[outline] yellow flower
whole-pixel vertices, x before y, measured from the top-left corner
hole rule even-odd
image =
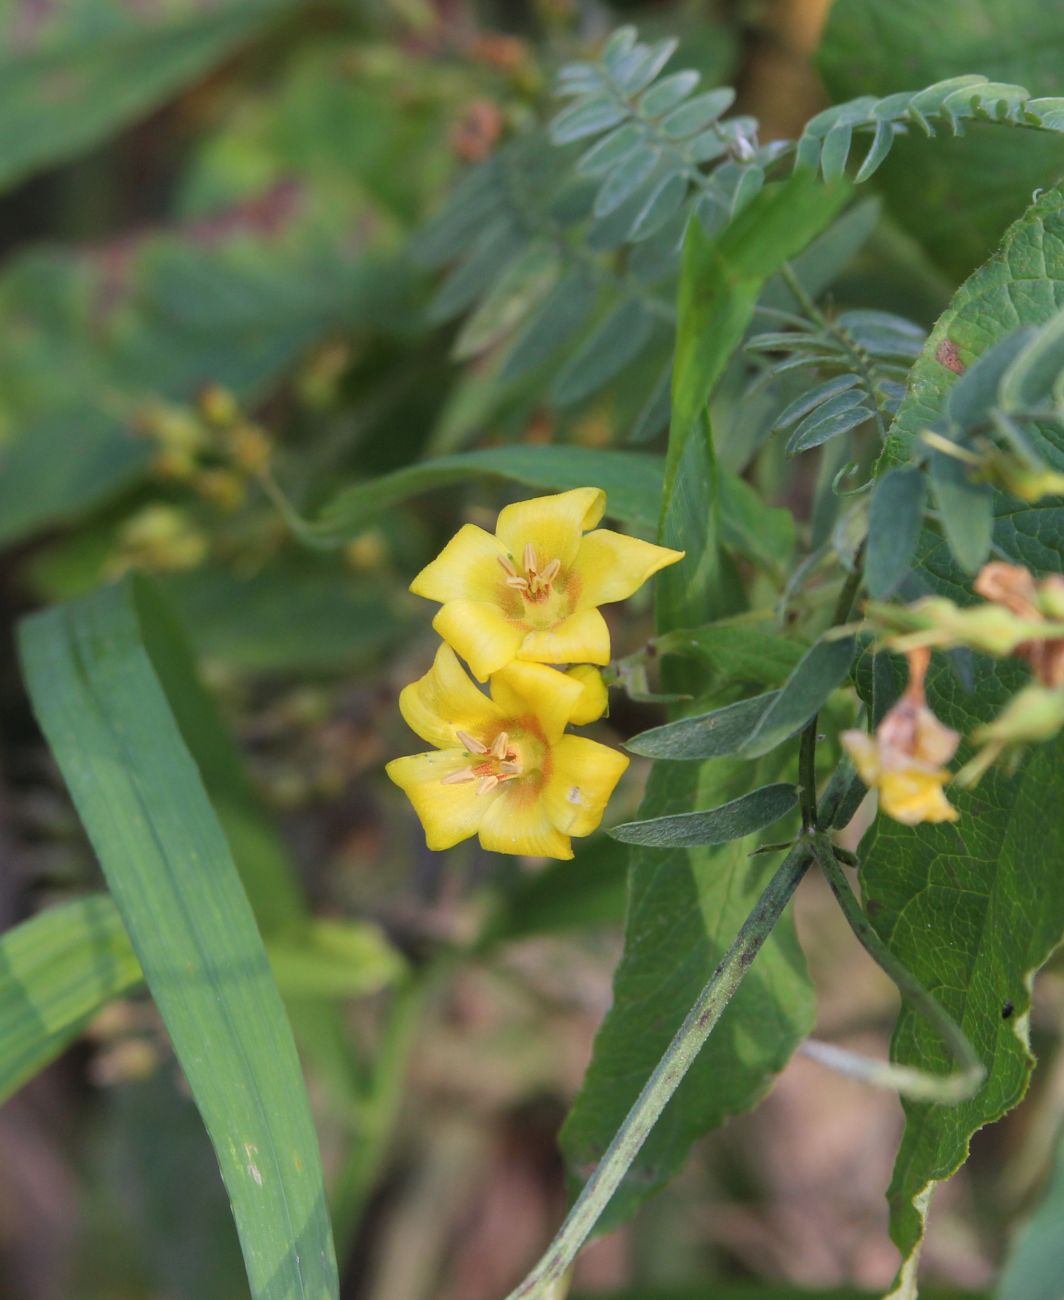
[[[925,648],[910,653],[910,683],[905,695],[884,717],[873,737],[855,729],[842,733],[841,740],[865,785],[878,790],[880,811],[906,825],[957,821],[959,814],[946,798],[942,788],[952,777],[945,765],[953,756],[960,741],[959,734],[941,723],[926,705],[923,682],[930,654]]]
[[[430,672],[401,692],[399,709],[409,726],[436,751],[395,759],[386,766],[389,777],[408,795],[424,828],[429,849],[446,849],[477,833],[485,850],[568,859],[573,856],[570,836],[586,836],[598,827],[611,793],[628,764],[626,756],[589,739],[562,733],[584,701],[585,686],[578,680],[545,665],[515,662],[492,677],[489,698],[474,685],[447,644],[440,647]]]
[[[414,578],[409,590],[443,605],[432,622],[439,635],[467,661],[474,675],[482,682],[514,660],[550,664],[607,664],[610,657],[610,633],[598,606],[626,599],[658,570],[681,559],[685,554],[604,529],[591,531],[603,516],[607,499],[603,490],[587,487],[516,503],[501,510],[494,535],[474,525],[464,525],[439,555]]]

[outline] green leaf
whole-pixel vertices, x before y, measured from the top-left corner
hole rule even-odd
[[[716,847],[631,850],[624,955],[614,978],[613,1004],[596,1038],[592,1063],[560,1138],[574,1180],[583,1179],[597,1161],[685,1015],[754,904],[778,861],[772,855],[748,856],[758,841],[754,836]],[[714,1032],[688,1072],[598,1226],[603,1232],[620,1223],[680,1169],[694,1140],[729,1117],[755,1105],[814,1021],[814,998],[791,922],[778,923]],[[751,764],[724,760],[702,765],[656,764],[640,814],[649,817],[688,812],[692,803],[709,805],[745,794],[760,774]]]
[[[609,515],[644,533],[653,532],[659,509],[662,468],[661,457],[641,453],[597,450],[573,446],[556,445],[533,447],[507,447],[462,453],[418,464],[340,491],[309,530],[322,543],[340,544],[363,530],[373,519],[400,502],[429,490],[480,476],[495,476],[538,489],[555,491],[590,485],[599,486],[607,492]]]
[[[827,380],[806,391],[787,406],[776,419],[773,426],[774,431],[786,431],[828,400],[848,391],[861,383],[861,378],[858,374],[847,373]]]
[[[1064,93],[1064,72],[1059,55],[1064,38],[1064,9],[1035,0],[945,0],[930,7],[924,0],[837,0],[830,11],[817,60],[830,94],[836,102],[862,95],[884,96],[896,91],[914,90],[957,74],[979,73],[1030,87],[1035,96]],[[959,140],[942,133],[934,141],[910,127],[910,138],[900,138],[875,175],[894,217],[928,249],[936,263],[962,276],[989,254],[1006,225],[1019,215],[1032,192],[1059,177],[1060,141],[1034,133],[975,123]],[[872,143],[884,145],[885,133]]]
[[[326,564],[319,555],[313,564],[274,563],[249,576],[217,567],[167,575],[160,583],[175,606],[200,658],[243,676],[298,674],[303,676],[347,672],[373,663],[408,636],[410,625],[400,596],[388,585],[353,573],[347,566]]]
[[[346,998],[375,993],[395,983],[407,970],[405,961],[377,927],[364,922],[315,919],[292,934],[280,936],[267,944],[270,965],[280,988],[287,998]]]
[[[872,418],[872,411],[864,404],[865,398],[864,392],[843,392],[828,400],[802,420],[791,435],[786,444],[786,453],[792,456],[811,449],[855,428]]]
[[[809,650],[764,712],[741,748],[741,753],[754,757],[767,753],[806,724],[820,709],[833,691],[847,679],[855,651],[854,637],[842,637],[837,639],[820,641]]]
[[[534,874],[520,873],[510,887],[499,893],[480,941],[482,947],[538,934],[553,934],[594,925],[620,925],[624,918],[625,908],[627,855],[624,849],[603,834],[575,846],[576,860],[570,863],[552,863]]]
[[[994,371],[977,372],[973,363],[1020,328],[1043,326],[1058,315],[1058,303],[1064,299],[1064,187],[1057,186],[1043,194],[1005,233],[998,251],[963,283],[936,324],[912,370],[905,395],[890,430],[886,459],[895,464],[907,459],[921,433],[937,423],[948,408],[954,421],[963,426],[974,423],[995,379]],[[960,375],[966,379],[969,370],[980,385],[969,392],[961,389]],[[955,389],[959,406],[948,407]],[[1023,344],[1020,335],[1011,346]],[[1007,360],[1007,352],[994,361]]]
[[[1033,1063],[1026,1038],[1031,979],[1064,934],[1064,903],[1059,866],[1064,846],[1062,819],[1044,814],[1064,801],[1064,746],[1059,742],[1035,748],[1013,776],[994,768],[975,789],[950,792],[961,818],[950,826],[907,828],[880,817],[862,853],[862,885],[868,914],[893,951],[956,1019],[991,1072],[976,1097],[953,1108],[906,1105],[907,1123],[891,1186],[892,1235],[905,1261],[897,1295],[911,1297],[930,1191],[964,1162],[972,1133],[1014,1108],[1025,1093]],[[1042,324],[1056,315],[1064,287],[1064,194],[1059,187],[1044,194],[1006,234],[1000,252],[964,283],[930,337],[888,439],[887,460],[902,461],[919,432],[942,420],[955,373],[1019,326]],[[1052,498],[1029,507],[997,497],[994,539],[1003,557],[1039,573],[1059,571],[1064,545],[1064,510]],[[930,679],[929,702],[946,723],[966,734],[993,718],[1026,677],[1013,665],[978,662],[978,692],[964,693],[951,673],[942,670]],[[938,539],[921,557],[915,573],[929,589],[964,603],[971,601],[969,582],[952,561],[945,542]],[[940,1046],[903,1010],[895,1036],[894,1058],[922,1069],[949,1069]],[[1064,460],[1064,437],[1047,425],[1040,435],[1041,450],[1058,464]],[[1002,1018],[1004,1003],[1012,1002],[1015,1014]],[[942,943],[927,944],[930,933],[943,935]]]
[[[557,250],[550,244],[545,241],[531,243],[506,269],[463,326],[454,345],[453,356],[457,361],[476,356],[496,343],[518,325],[551,289],[558,277],[561,265]]]
[[[797,803],[797,789],[791,784],[775,784],[762,787],[711,810],[698,810],[621,824],[608,831],[612,837],[624,843],[656,847],[692,847],[723,844],[748,836],[767,827],[788,813]]]
[[[936,449],[931,455],[931,485],[943,530],[958,564],[968,573],[975,574],[986,561],[991,548],[994,522],[994,504],[992,491],[987,484],[977,481],[968,466],[956,458]]]
[[[740,616],[733,620],[723,620],[700,628],[676,630],[656,639],[658,654],[685,654],[697,657],[726,682],[750,682],[770,686],[781,685],[801,660],[803,648],[799,643],[778,634],[767,620]]]
[[[31,699],[91,839],[214,1146],[240,1237],[253,1296],[336,1300],[338,1286],[317,1144],[295,1048],[259,933],[223,834],[152,661],[141,627],[151,605],[137,606],[137,585],[127,582],[80,601],[32,616],[20,628],[21,657]]]
[[[598,292],[596,281],[582,266],[576,266],[567,272],[524,326],[507,355],[500,372],[501,381],[508,382],[522,377],[552,357],[589,318],[594,308]]]
[[[686,233],[679,291],[677,334],[672,399],[672,420],[666,474],[666,490],[670,491],[687,439],[731,356],[742,341],[763,285],[787,260],[802,251],[830,222],[848,197],[849,187],[842,182],[826,187],[803,170],[782,184],[766,186],[717,237],[708,237],[697,220],[690,222]]]
[[[1006,410],[1023,411],[1045,410],[1053,405],[1055,388],[1064,369],[1064,312],[1058,312],[1026,345],[1013,361],[1002,378],[1000,388],[1000,403]]]
[[[0,187],[10,185],[37,170],[73,157],[139,117],[249,41],[284,10],[298,7],[290,0],[227,0],[206,6],[193,0],[176,0],[163,8],[144,8],[110,0],[61,0],[40,11],[12,3],[0,21],[0,119],[5,125],[0,148]]]
[[[179,199],[183,216],[171,225],[86,249],[33,248],[9,260],[0,279],[0,330],[7,341],[0,351],[0,544],[78,518],[141,480],[153,455],[149,439],[132,436],[144,406],[154,398],[190,402],[205,382],[218,381],[252,404],[271,391],[310,347],[362,324],[399,329],[412,318],[413,271],[407,262],[383,258],[394,239],[395,222],[370,194],[373,157],[351,156],[350,133],[335,124],[364,119],[375,150],[411,144],[403,117],[371,109],[351,78],[340,74],[332,60],[293,61],[291,77],[270,88],[270,96],[200,147]],[[314,125],[311,147],[292,127],[309,114]]]
[[[599,390],[641,352],[653,333],[658,322],[653,312],[637,299],[626,299],[616,306],[594,330],[563,368],[552,385],[551,396],[559,406],[571,405]]]
[[[96,896],[54,906],[0,936],[0,1040],[5,1045],[0,1060],[0,1103],[59,1054],[99,1008],[140,982],[141,972],[117,912],[108,898]]]
[[[904,467],[887,471],[876,482],[871,500],[865,562],[865,580],[868,592],[874,599],[881,600],[891,597],[910,572],[922,526],[926,489],[924,473],[914,467]]]
[[[736,702],[704,714],[685,717],[645,731],[631,738],[624,746],[634,753],[653,758],[673,760],[700,760],[739,754],[769,707],[777,699],[778,692],[771,692]]]
[[[999,405],[999,392],[1004,375],[1036,332],[1032,327],[1026,327],[1007,335],[978,356],[949,390],[945,411],[953,427],[965,433],[977,427],[986,425],[989,413]]]

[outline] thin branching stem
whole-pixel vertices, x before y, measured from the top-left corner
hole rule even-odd
[[[985,1078],[986,1070],[964,1032],[934,997],[890,950],[875,930],[861,906],[826,836],[818,833],[811,837],[812,851],[850,927],[867,952],[895,984],[904,999],[932,1025],[956,1061],[958,1068],[953,1074],[940,1075],[909,1067],[874,1060],[830,1044],[807,1042],[803,1051],[821,1062],[874,1085],[892,1089],[913,1100],[955,1104],[972,1096]]]
[[[544,1256],[521,1284],[510,1295],[507,1300],[546,1300],[570,1266],[625,1176],[650,1133],[727,1006],[813,861],[810,845],[803,839],[788,853],[689,1012],[601,1159]]]

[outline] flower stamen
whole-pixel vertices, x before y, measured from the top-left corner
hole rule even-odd
[[[484,754],[488,753],[488,746],[468,733],[461,730],[456,730],[456,734],[457,738],[465,750],[471,753],[480,754]]]
[[[477,787],[476,792],[478,796],[486,794],[496,787],[500,782],[499,776],[495,775],[487,775],[482,777]]]
[[[441,779],[441,784],[450,785],[468,782],[474,780],[476,776],[474,769],[470,767],[462,768],[450,773]]]
[[[505,731],[499,733],[492,744],[490,751],[493,757],[499,760],[503,760],[507,757],[509,745],[509,735]]]

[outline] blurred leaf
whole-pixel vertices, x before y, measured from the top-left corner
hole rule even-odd
[[[377,927],[364,922],[315,919],[300,928],[296,933],[279,937],[267,944],[269,962],[279,986],[286,998],[323,998],[354,997],[376,992],[394,983],[405,971],[406,963]]]
[[[806,724],[820,709],[833,691],[847,679],[855,651],[854,637],[844,637],[833,640],[822,640],[808,650],[792,673],[758,720],[740,751],[750,756],[757,756],[767,753]]]
[[[926,483],[924,474],[917,467],[904,467],[887,471],[876,481],[871,500],[865,563],[865,580],[869,594],[876,600],[887,599],[895,593],[911,569],[923,523]]]
[[[168,575],[161,583],[180,614],[199,656],[242,674],[327,673],[350,671],[372,662],[403,639],[409,627],[401,597],[389,583],[355,574],[345,566],[327,566],[319,556],[314,564],[274,564],[248,577],[218,567]]]
[[[143,640],[136,584],[127,582],[83,600],[32,616],[21,627],[20,646],[29,693],[89,834],[205,1123],[230,1197],[254,1297],[336,1299],[338,1286],[317,1144],[295,1048],[257,927],[226,842]]]
[[[756,789],[714,809],[693,811],[621,824],[611,829],[610,835],[621,842],[656,847],[688,847],[723,844],[748,836],[769,826],[790,811],[797,803],[797,789],[791,784],[775,784]]]
[[[642,533],[653,532],[659,512],[662,465],[660,457],[634,452],[590,449],[576,446],[548,445],[484,449],[438,458],[341,490],[309,528],[313,537],[332,544],[354,536],[382,512],[422,492],[481,476],[496,476],[541,490],[558,491],[592,484],[607,491],[608,514]]]
[[[575,846],[576,857],[573,863],[551,863],[535,873],[519,875],[511,887],[500,892],[481,940],[483,946],[537,935],[558,933],[594,925],[616,925],[624,918],[626,892],[626,852],[604,834]]]
[[[396,292],[395,274],[381,268],[347,235],[344,249],[337,248],[313,196],[292,183],[269,191],[250,203],[172,232],[141,236],[89,252],[40,251],[17,257],[0,280],[0,325],[9,341],[0,358],[0,447],[0,542],[8,542],[45,526],[81,515],[141,478],[153,453],[148,440],[131,436],[140,409],[152,394],[189,401],[208,380],[222,383],[244,399],[255,400],[276,384],[302,353],[329,332],[367,320],[379,304],[378,294]]]
[[[659,654],[682,654],[693,655],[709,666],[712,671],[728,682],[751,682],[771,686],[781,685],[802,658],[803,649],[800,644],[771,630],[767,620],[753,620],[745,615],[731,621],[723,620],[701,628],[676,630],[657,639],[656,646]]]
[[[732,547],[748,558],[754,560],[771,573],[777,574],[785,570],[793,554],[795,542],[795,523],[792,511],[784,507],[768,506],[758,491],[738,475],[721,467],[718,478],[720,540],[723,545]]]
[[[686,440],[731,355],[741,343],[763,285],[786,260],[801,252],[837,214],[850,191],[844,183],[826,187],[803,170],[781,184],[766,187],[720,235],[710,238],[696,220],[688,223],[679,293],[672,422],[666,483],[675,476]]]
[[[54,1059],[101,1006],[139,983],[142,975],[121,921],[109,898],[94,896],[54,906],[0,936],[0,1042],[4,1044],[0,1060],[0,1103]]]
[[[931,486],[943,530],[958,564],[969,574],[976,574],[988,557],[991,548],[994,522],[994,502],[992,490],[987,483],[978,481],[969,467],[954,457],[936,449],[931,454]]]
[[[552,397],[559,406],[571,405],[601,388],[640,353],[654,331],[656,319],[653,313],[638,300],[630,299],[622,302],[599,324],[561,371],[552,387]]]
[[[853,1288],[817,1288],[813,1290],[782,1284],[765,1284],[757,1281],[723,1282],[714,1279],[687,1286],[664,1287],[656,1286],[651,1290],[641,1289],[573,1294],[572,1300],[879,1300],[881,1292],[870,1292]],[[992,1300],[988,1293],[930,1287],[921,1289],[922,1300]],[[710,1284],[713,1291],[706,1292]]]
[[[221,0],[207,5],[200,0],[171,0],[166,6],[126,4],[113,0],[51,0],[47,4],[11,3],[0,18],[0,120],[5,124],[0,146],[0,188],[26,177],[31,172],[75,156],[142,115],[259,34],[279,13],[299,7],[291,0]]]
[[[930,7],[924,0],[837,0],[831,9],[817,60],[831,96],[838,102],[861,94],[881,96],[904,90],[916,90],[957,74],[977,73],[1028,87],[1036,97],[1064,94],[1064,73],[1058,53],[1064,40],[1064,8],[1038,0],[945,0]],[[989,254],[1005,226],[1019,215],[1033,191],[1060,175],[1060,143],[1055,139],[993,125],[970,124],[965,138],[928,140],[918,131],[897,142],[876,179],[895,218],[922,242],[942,266],[956,274],[964,274]]]

